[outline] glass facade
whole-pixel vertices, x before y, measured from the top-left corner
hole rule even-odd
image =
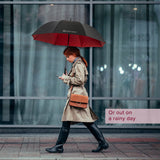
[[[94,5],[94,15],[93,17],[94,21],[94,25],[105,38],[106,44],[103,48],[95,48],[93,51],[93,80],[92,84],[93,88],[93,96],[99,101],[93,101],[93,106],[100,118],[100,123],[104,125],[105,115],[105,108],[126,108],[130,109],[151,108],[159,108],[159,100],[160,94],[159,89],[160,73],[159,69],[160,65],[159,60],[160,60],[159,51],[159,17],[160,5]],[[101,99],[107,97],[113,97],[113,100],[107,101],[99,100]],[[134,98],[134,100],[123,100],[123,98]],[[146,102],[141,100],[147,98],[152,98]],[[155,101],[151,101],[153,97],[158,99]]]
[[[138,4],[126,4],[108,4],[104,0],[104,4],[99,1],[87,1],[87,4],[83,1],[78,1],[66,4],[60,3],[55,5],[38,3],[40,1],[33,1],[23,4],[22,1],[12,1],[11,4],[5,4],[5,1],[0,1],[0,94],[0,125],[4,124],[15,125],[47,125],[60,126],[62,113],[65,104],[68,87],[59,80],[56,76],[63,73],[65,63],[65,59],[62,53],[66,46],[55,46],[42,42],[34,41],[31,34],[41,25],[50,21],[56,21],[64,19],[69,20],[73,20],[92,25],[102,34],[106,43],[103,48],[81,48],[81,54],[85,57],[89,64],[88,70],[89,72],[89,78],[86,87],[89,93],[90,101],[90,105],[99,118],[98,124],[106,127],[109,125],[105,123],[105,108],[143,109],[148,108],[160,109],[160,93],[159,88],[160,76],[160,56],[159,52],[160,44],[160,3],[152,4]],[[71,65],[67,63],[67,70],[70,71]],[[155,124],[138,124],[150,126]],[[130,126],[138,126],[131,123]],[[117,124],[121,127],[124,124]]]

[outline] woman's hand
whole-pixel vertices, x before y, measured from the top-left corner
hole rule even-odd
[[[64,80],[63,76],[65,76],[65,74],[63,74],[63,75],[59,77],[59,79]]]

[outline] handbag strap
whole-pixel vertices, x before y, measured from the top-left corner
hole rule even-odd
[[[71,93],[73,89],[73,86],[72,84],[70,90],[71,88]],[[76,75],[71,76],[74,77]],[[71,94],[70,93],[70,95],[71,95]]]
[[[71,88],[71,93],[73,89],[73,86],[72,84],[70,90]]]
[[[69,102],[70,100],[73,88],[73,86],[72,84],[70,88],[70,91]]]
[[[73,87],[73,85],[71,85],[70,90],[70,98],[72,93]],[[74,74],[72,77],[74,77],[76,75]]]
[[[73,85],[71,85],[70,90],[70,98],[72,93],[73,87]]]

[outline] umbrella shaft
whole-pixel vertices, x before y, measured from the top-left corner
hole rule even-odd
[[[67,64],[67,60],[65,60],[65,61],[64,74],[68,73],[67,72],[66,66]]]
[[[69,46],[69,42],[70,34],[68,34],[68,41],[67,46]]]

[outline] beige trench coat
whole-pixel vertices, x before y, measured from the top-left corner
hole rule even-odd
[[[94,113],[90,107],[89,108],[89,104],[86,109],[82,109],[76,108],[72,106],[69,105],[70,92],[71,88],[70,90],[71,85],[73,85],[72,93],[77,94],[84,95],[88,95],[88,94],[84,85],[87,80],[88,73],[87,69],[85,65],[81,59],[82,58],[78,58],[73,64],[71,70],[68,75],[65,75],[61,77],[64,79],[63,82],[69,85],[69,88],[67,96],[67,100],[63,113],[62,117],[62,121],[80,122],[93,122],[97,120],[98,118]]]

